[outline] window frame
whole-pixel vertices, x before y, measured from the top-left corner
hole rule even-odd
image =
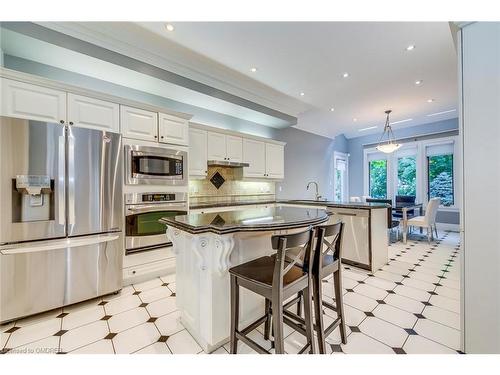
[[[336,167],[338,159],[345,160],[345,167],[346,167],[344,179],[345,179],[343,189],[344,196],[343,198],[344,202],[349,200],[349,155],[350,154],[338,151],[334,151],[333,160],[333,200],[335,200],[336,194],[336,190],[335,192],[337,181],[336,172],[337,168]]]
[[[387,166],[387,195],[394,198],[397,191],[398,180],[397,171],[398,158],[402,156],[410,156],[412,147],[416,150],[416,177],[416,202],[421,203],[426,206],[428,202],[428,173],[427,156],[426,151],[428,146],[436,146],[449,144],[453,144],[453,182],[454,204],[451,206],[446,206],[440,205],[439,211],[458,211],[461,206],[461,179],[459,167],[461,160],[460,142],[458,136],[451,136],[403,143],[403,146],[397,151],[391,154],[386,154]],[[369,196],[369,160],[375,160],[372,155],[381,153],[374,147],[365,147],[363,159],[363,190],[365,196]]]

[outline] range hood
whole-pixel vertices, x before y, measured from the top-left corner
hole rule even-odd
[[[208,160],[207,165],[210,166],[215,166],[230,167],[234,168],[243,167],[249,167],[249,163],[238,162],[226,160],[223,161],[219,160]]]

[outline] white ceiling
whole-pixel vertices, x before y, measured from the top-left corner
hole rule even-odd
[[[457,117],[457,111],[429,118],[428,114],[457,108],[457,57],[448,23],[444,22],[196,22],[172,23],[176,30],[168,33],[164,23],[138,23],[141,27],[191,50],[301,102],[296,108],[299,119],[298,128],[330,137],[343,133],[350,137],[368,134],[381,131],[385,119],[384,110],[393,109],[392,121],[412,119],[393,128],[409,126]],[[376,125],[378,129],[359,133],[359,129]],[[413,43],[415,50],[408,52],[405,48]],[[413,83],[417,80],[423,80],[423,85],[417,86]],[[250,71],[250,67],[258,67],[256,74]],[[341,77],[344,72],[351,74],[348,78]],[[431,98],[436,100],[431,103],[426,102]]]

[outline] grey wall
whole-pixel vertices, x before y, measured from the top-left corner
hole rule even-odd
[[[353,138],[347,140],[349,156],[349,188],[351,196],[360,196],[364,195],[363,188],[363,146],[369,144],[378,142],[381,134],[375,134]],[[398,129],[394,129],[394,134],[396,138],[401,138],[414,137],[428,134],[448,131],[453,130],[458,130],[458,118],[430,123],[417,126]],[[438,211],[437,221],[442,223],[459,224],[459,212],[448,212]]]
[[[338,151],[347,152],[347,141],[343,135],[338,136],[333,140],[329,138],[323,137],[294,128],[288,128],[286,129],[276,130],[273,138],[282,141],[287,142],[285,149],[285,180],[276,185],[276,194],[279,199],[298,199],[315,198],[315,192],[314,188],[307,191],[306,186],[309,181],[316,181],[319,186],[319,193],[328,199],[333,201],[333,152]]]
[[[278,198],[289,199],[314,197],[314,191],[306,191],[305,187],[308,181],[318,181],[321,194],[329,199],[333,199],[333,181],[332,162],[334,150],[347,152],[347,140],[342,134],[333,140],[294,128],[277,129],[272,128],[173,100],[72,72],[14,56],[4,55],[4,66],[10,69],[16,70],[63,82],[77,86],[141,102],[163,107],[193,115],[192,121],[227,129],[288,142],[285,148],[285,180],[278,184],[276,190]]]

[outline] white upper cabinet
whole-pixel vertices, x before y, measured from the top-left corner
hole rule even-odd
[[[243,177],[265,178],[266,170],[266,157],[265,153],[266,149],[266,143],[252,139],[243,138],[243,162],[248,163],[250,167],[243,167]]]
[[[119,105],[118,104],[83,96],[68,93],[67,97],[68,109],[68,124],[82,127],[120,133]]]
[[[243,138],[238,136],[226,135],[226,157],[228,161],[242,162],[243,158]]]
[[[208,160],[214,160],[223,161],[227,160],[226,157],[226,135],[221,133],[212,132],[208,132],[207,144],[208,146]]]
[[[181,145],[188,145],[189,136],[189,131],[188,120],[187,120],[169,115],[163,113],[159,113],[159,130],[160,142],[165,143]]]
[[[1,88],[2,97],[1,102],[1,115],[6,116],[27,119],[39,120],[39,121],[64,123],[66,120],[66,93],[62,91],[52,89],[30,84],[2,78],[0,82],[2,87]]]
[[[193,128],[189,128],[189,176],[207,176],[207,131]]]
[[[121,129],[123,137],[151,141],[158,141],[158,113],[126,106],[120,106],[121,120]]]
[[[273,179],[284,179],[284,146],[277,144],[266,143],[265,147],[266,149],[265,153],[266,155],[266,177]]]

